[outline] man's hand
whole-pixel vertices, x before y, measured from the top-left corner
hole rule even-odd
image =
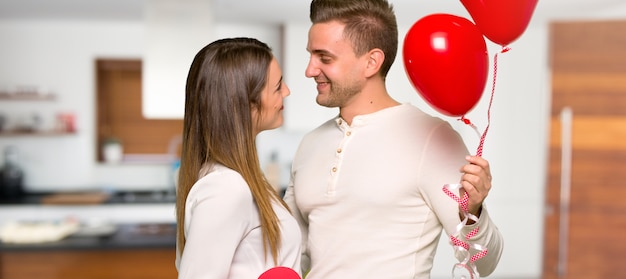
[[[467,193],[469,197],[468,202],[468,212],[479,218],[482,208],[482,204],[489,192],[492,186],[491,183],[492,178],[488,161],[479,156],[466,156],[467,164],[461,167],[460,172],[463,173],[460,183],[462,187],[459,190],[460,197],[463,197],[464,193]]]

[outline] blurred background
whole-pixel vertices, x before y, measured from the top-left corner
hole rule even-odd
[[[302,135],[336,114],[338,110],[319,107],[315,102],[315,83],[303,76],[307,63],[308,1],[300,0],[117,0],[103,1],[55,0],[0,0],[0,164],[3,174],[0,209],[2,249],[0,266],[1,278],[125,278],[115,270],[131,261],[138,269],[133,278],[171,278],[176,275],[173,264],[174,176],[178,161],[184,94],[184,79],[196,50],[219,37],[252,36],[270,44],[281,65],[291,95],[285,100],[285,125],[277,130],[263,132],[258,138],[260,157],[279,189],[287,185],[291,160]],[[505,238],[505,249],[499,266],[489,278],[585,278],[626,277],[617,261],[625,256],[617,234],[626,228],[625,209],[617,198],[624,194],[626,119],[626,2],[619,0],[551,0],[538,2],[526,31],[500,54],[502,47],[486,39],[490,60],[488,81],[480,102],[466,115],[482,133],[488,123],[487,113],[494,75],[494,57],[499,52],[490,126],[482,155],[491,162],[494,186],[486,205]],[[387,80],[389,93],[400,102],[409,102],[450,122],[463,137],[470,152],[477,149],[479,141],[476,131],[454,118],[441,115],[424,102],[406,77],[400,50]],[[398,15],[401,50],[405,33],[419,19],[432,13],[448,13],[472,19],[459,0],[391,0]],[[452,248],[443,237],[433,270],[433,278],[449,278],[454,261]],[[26,223],[39,225],[32,237],[14,238],[14,230]],[[33,277],[22,268],[31,266],[43,277]],[[60,261],[48,261],[52,254]]]

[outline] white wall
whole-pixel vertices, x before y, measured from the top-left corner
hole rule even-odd
[[[143,24],[139,22],[57,21],[31,21],[0,21],[0,91],[13,90],[19,86],[37,86],[55,93],[57,97],[55,101],[0,101],[0,113],[9,116],[14,123],[36,112],[43,118],[43,129],[53,128],[56,112],[72,112],[77,115],[77,135],[36,137],[26,136],[0,137],[0,166],[4,160],[1,152],[8,145],[18,146],[20,154],[20,161],[26,174],[25,183],[28,190],[35,191],[94,189],[162,190],[170,187],[170,166],[166,164],[130,164],[119,166],[96,164],[95,129],[95,58],[142,58],[143,46]],[[216,36],[255,36],[271,45],[276,53],[281,53],[281,39],[279,26],[220,24],[215,29]]]
[[[52,127],[55,113],[64,111],[76,113],[78,134],[74,136],[50,137],[21,137],[0,138],[0,149],[9,144],[18,146],[21,156],[20,160],[26,173],[26,185],[33,190],[44,190],[87,187],[96,187],[101,182],[95,181],[97,170],[95,162],[95,70],[95,59],[99,57],[122,58],[141,58],[142,45],[142,25],[134,22],[67,22],[45,21],[0,21],[0,36],[2,40],[0,47],[0,85],[10,90],[17,86],[37,86],[46,87],[57,95],[57,100],[53,102],[37,102],[15,101],[0,102],[1,111],[11,117],[27,113],[39,112],[46,123],[46,128]],[[157,178],[149,171],[142,168],[136,170],[138,175],[144,176],[146,184],[153,184]],[[109,180],[114,180],[116,176],[110,176]]]

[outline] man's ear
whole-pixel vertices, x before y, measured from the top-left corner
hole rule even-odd
[[[366,77],[368,78],[373,76],[379,73],[381,66],[384,61],[385,57],[384,52],[380,49],[376,48],[371,50],[366,54],[368,60],[367,61],[367,66],[365,70]]]

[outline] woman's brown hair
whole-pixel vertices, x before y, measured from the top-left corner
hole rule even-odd
[[[272,207],[272,200],[278,202],[287,208],[287,206],[265,178],[261,170],[256,145],[252,109],[255,108],[257,114],[261,109],[261,93],[268,80],[268,70],[273,57],[270,47],[254,38],[229,38],[215,41],[201,49],[196,55],[191,65],[187,79],[181,159],[177,188],[176,209],[178,251],[181,256],[185,245],[184,227],[186,198],[194,183],[216,164],[221,164],[238,172],[247,183],[259,212],[265,252],[269,248],[276,264],[280,243],[280,228],[279,221]]]

